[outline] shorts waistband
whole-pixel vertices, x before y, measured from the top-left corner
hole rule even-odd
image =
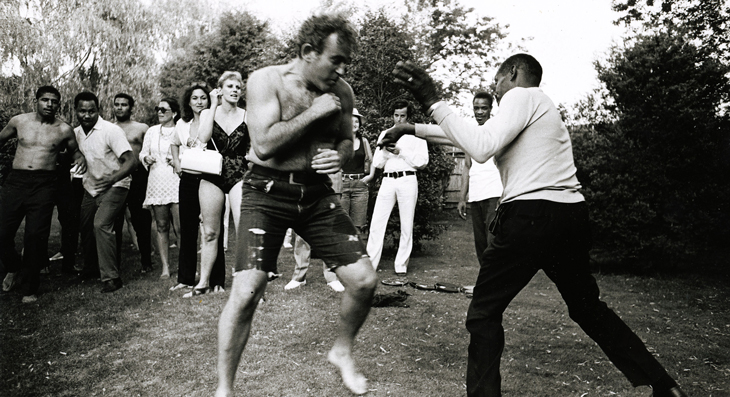
[[[384,173],[384,176],[390,178],[397,178],[412,175],[416,175],[416,171],[400,171],[398,172],[388,172]]]
[[[312,185],[322,183],[329,181],[329,177],[324,174],[320,174],[302,171],[295,171],[293,172],[276,170],[256,164],[252,164],[250,168],[251,173],[273,178],[273,179],[298,185]]]
[[[58,170],[38,170],[16,169],[11,169],[10,175],[14,174],[17,176],[40,177],[56,177],[58,174]]]

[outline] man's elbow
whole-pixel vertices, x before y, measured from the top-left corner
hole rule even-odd
[[[274,157],[275,153],[275,151],[271,148],[263,147],[260,145],[255,145],[257,146],[253,146],[254,153],[256,154],[257,158],[263,161],[269,160],[270,159]]]
[[[485,154],[470,154],[470,155],[472,158],[472,160],[477,162],[478,163],[482,164],[488,161],[488,160],[492,157]]]

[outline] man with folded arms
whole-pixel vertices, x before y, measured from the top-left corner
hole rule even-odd
[[[399,243],[394,265],[395,273],[399,275],[406,275],[413,244],[413,226],[418,194],[418,183],[415,171],[426,166],[429,162],[427,141],[410,135],[404,136],[396,142],[392,142],[387,145],[381,145],[380,142],[387,130],[379,136],[378,147],[374,153],[371,175],[378,169],[383,169],[383,179],[376,199],[371,222],[367,248],[374,269],[378,268],[383,248],[385,233],[390,215],[397,202],[401,227]],[[393,106],[393,115],[395,126],[406,124],[413,111],[405,100],[397,100]]]
[[[472,122],[458,116],[441,101],[431,78],[412,63],[399,63],[394,71],[397,81],[410,90],[439,125],[396,126],[383,139],[384,144],[397,141],[404,134],[414,134],[435,143],[454,143],[479,163],[494,157],[502,179],[504,192],[491,228],[495,238],[485,252],[467,316],[466,326],[471,335],[467,369],[467,396],[501,396],[499,365],[504,346],[503,313],[510,302],[528,283],[538,270],[542,270],[556,285],[568,307],[570,316],[599,345],[609,358],[634,386],[652,385],[654,397],[679,397],[686,396],[635,334],[599,297],[599,289],[589,267],[590,232],[587,208],[577,179],[569,134],[554,103],[539,88],[543,70],[535,58],[526,54],[516,54],[502,63],[495,77],[495,97],[499,104],[499,113],[482,126],[474,126]]]

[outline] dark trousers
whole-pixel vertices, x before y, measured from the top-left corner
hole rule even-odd
[[[80,224],[80,211],[84,190],[81,178],[75,178],[71,179],[67,170],[58,177],[56,197],[56,204],[58,211],[58,220],[61,226],[61,254],[63,255],[62,266],[62,271],[68,273],[74,270],[76,253],[79,244]]]
[[[37,294],[40,281],[40,270],[48,265],[48,241],[50,233],[56,187],[57,172],[53,171],[40,171],[12,170],[3,186],[0,210],[0,259],[5,267],[4,272],[15,273],[22,270],[20,277],[23,281],[21,292],[25,296]],[[16,250],[14,243],[16,232],[25,217],[24,246],[24,253],[22,259]]]
[[[152,249],[151,242],[151,229],[152,215],[148,209],[143,208],[143,204],[146,194],[148,179],[148,171],[140,166],[131,174],[132,178],[126,202],[126,206],[130,212],[130,219],[135,233],[137,237],[141,259],[141,265],[143,269],[149,269],[152,267],[151,256]],[[124,212],[123,210],[119,217],[115,222],[115,230],[117,245],[117,259],[121,258],[121,252],[123,236]]]
[[[502,325],[502,315],[507,306],[541,268],[555,284],[568,307],[570,316],[601,348],[609,358],[634,386],[655,384],[668,376],[665,370],[647,350],[643,343],[615,313],[599,300],[599,288],[589,270],[590,233],[587,207],[585,203],[566,204],[540,200],[510,202],[500,206],[491,229],[496,237],[486,250],[474,290],[474,295],[467,314],[466,326],[471,335],[467,371],[467,396],[501,396],[499,366],[504,344],[504,331]]]
[[[197,266],[198,239],[200,220],[199,186],[201,180],[200,176],[183,172],[181,176],[179,190],[180,235],[179,250],[178,284],[195,285],[195,277]],[[225,255],[223,247],[223,232],[218,240],[218,254],[214,263],[209,281],[211,286],[224,286],[225,280]]]
[[[497,205],[499,201],[499,197],[495,197],[470,203],[470,205],[476,253],[481,267],[485,266],[482,259],[489,244],[494,238],[494,236],[488,229],[496,214]]]

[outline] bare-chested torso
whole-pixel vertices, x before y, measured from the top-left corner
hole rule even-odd
[[[59,153],[67,147],[71,139],[75,140],[73,131],[69,125],[60,119],[54,118],[52,122],[45,122],[35,113],[26,113],[14,117],[6,128],[14,129],[18,139],[18,143],[13,163],[13,169],[24,170],[55,170]]]
[[[258,158],[252,146],[247,156],[248,160],[256,164],[284,171],[312,171],[311,164],[312,158],[318,153],[318,149],[335,149],[339,140],[344,119],[352,117],[340,112],[316,121],[307,128],[309,132],[304,136],[284,154],[264,161]],[[270,78],[270,84],[275,85],[281,113],[281,121],[288,121],[310,108],[315,98],[322,94],[308,89],[299,75],[293,73],[290,65],[269,66],[269,73],[278,75],[279,79]],[[350,101],[348,93],[350,89],[346,82],[340,79],[332,89],[332,93],[338,96],[341,101]]]
[[[150,128],[145,124],[129,120],[124,122],[116,122],[114,123],[124,130],[126,137],[132,148],[135,159],[138,159],[143,145],[145,133]]]

